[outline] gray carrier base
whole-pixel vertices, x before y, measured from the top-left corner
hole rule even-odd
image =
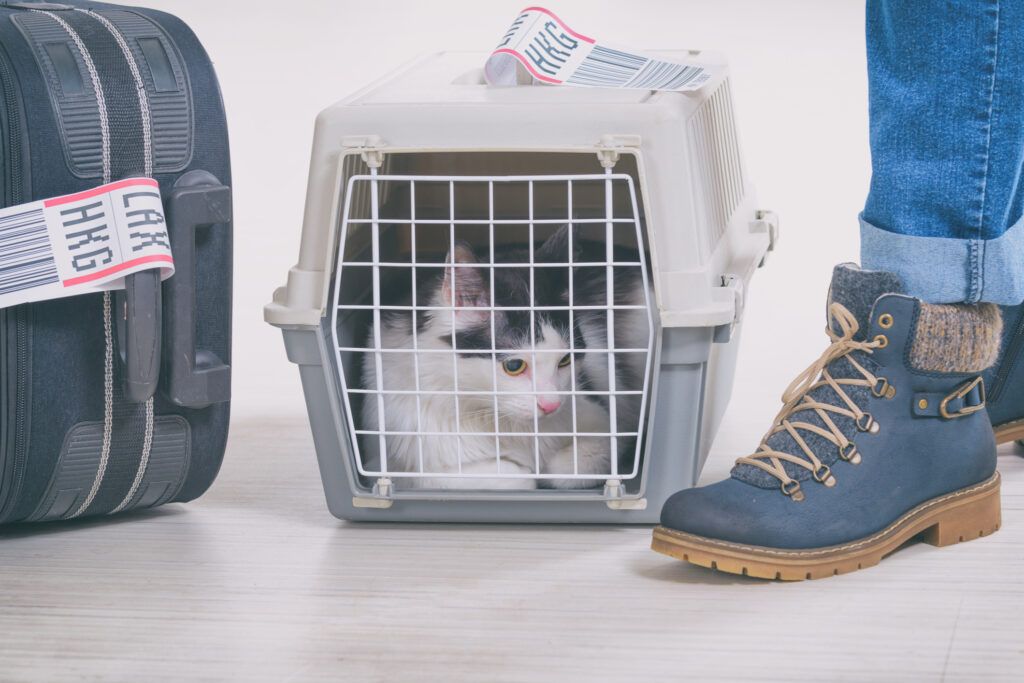
[[[355,521],[521,523],[657,523],[663,502],[673,493],[696,484],[718,423],[704,409],[706,400],[726,402],[736,358],[739,328],[661,328],[655,351],[656,372],[652,390],[655,397],[649,413],[644,467],[638,491],[635,484],[627,481],[623,491],[535,491],[508,493],[485,490],[475,494],[464,491],[386,491],[364,487],[354,469],[355,458],[344,419],[337,371],[329,344],[329,331],[326,320],[321,330],[283,329],[283,334],[289,361],[298,364],[328,506],[334,516]],[[713,396],[724,389],[726,396]]]

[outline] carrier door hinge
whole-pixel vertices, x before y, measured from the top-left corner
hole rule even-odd
[[[624,490],[621,482],[617,480],[609,480],[605,482],[604,490],[604,494],[608,508],[615,510],[645,510],[647,506],[647,501],[645,498],[633,499],[623,499]]]
[[[373,135],[367,136],[350,136],[342,138],[342,147],[355,152],[359,152],[362,159],[371,169],[380,168],[383,164],[384,153],[383,148],[385,146],[379,136]]]
[[[635,150],[639,148],[641,144],[641,137],[637,135],[602,135],[598,147],[597,153],[598,159],[602,167],[607,168],[613,168],[619,160],[621,152],[628,148]]]
[[[390,498],[393,492],[393,484],[390,478],[382,477],[375,482],[372,491],[372,497],[368,496],[354,496],[352,500],[353,506],[357,508],[367,508],[386,509],[392,507],[394,501]]]

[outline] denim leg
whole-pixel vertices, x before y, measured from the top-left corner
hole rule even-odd
[[[1024,0],[867,0],[867,45],[872,176],[869,194],[861,217],[862,261],[864,268],[894,272],[902,277],[907,292],[934,303],[979,302],[1018,304],[1024,300],[1024,212],[1021,176],[1024,165]]]

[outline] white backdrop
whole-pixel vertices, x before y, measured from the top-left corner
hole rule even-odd
[[[715,450],[730,459],[753,447],[778,408],[781,389],[824,348],[824,300],[832,264],[857,258],[856,216],[862,206],[869,178],[863,2],[856,0],[632,0],[628,2],[561,0],[547,4],[575,29],[603,40],[637,48],[704,48],[729,55],[740,129],[747,165],[763,206],[779,212],[783,238],[777,252],[752,283],[734,399]],[[295,0],[283,3],[258,0],[141,0],[137,3],[166,10],[184,18],[203,40],[217,67],[228,112],[234,174],[236,249],[235,259],[234,390],[236,413],[290,413],[304,410],[296,370],[286,359],[279,331],[262,322],[262,308],[297,257],[313,118],[324,107],[422,53],[438,49],[489,50],[527,1]]]

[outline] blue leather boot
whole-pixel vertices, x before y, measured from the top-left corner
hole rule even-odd
[[[997,444],[1015,441],[1024,444],[1024,379],[1024,327],[1024,304],[1016,306],[1001,308],[1004,323],[1003,328],[1003,336],[998,361],[984,374],[987,393],[987,410],[995,431]]]
[[[712,485],[681,491],[666,501],[652,544],[653,549],[688,562],[736,574],[788,580],[819,578],[871,566],[916,535],[939,547],[994,533],[1000,526],[1000,500],[994,436],[985,407],[984,371],[994,362],[1000,345],[1001,325],[997,306],[929,305],[899,293],[899,281],[891,274],[858,270],[857,266],[843,265],[835,269],[829,303],[829,348],[784,392],[782,409],[755,454],[738,459],[729,479]]]

